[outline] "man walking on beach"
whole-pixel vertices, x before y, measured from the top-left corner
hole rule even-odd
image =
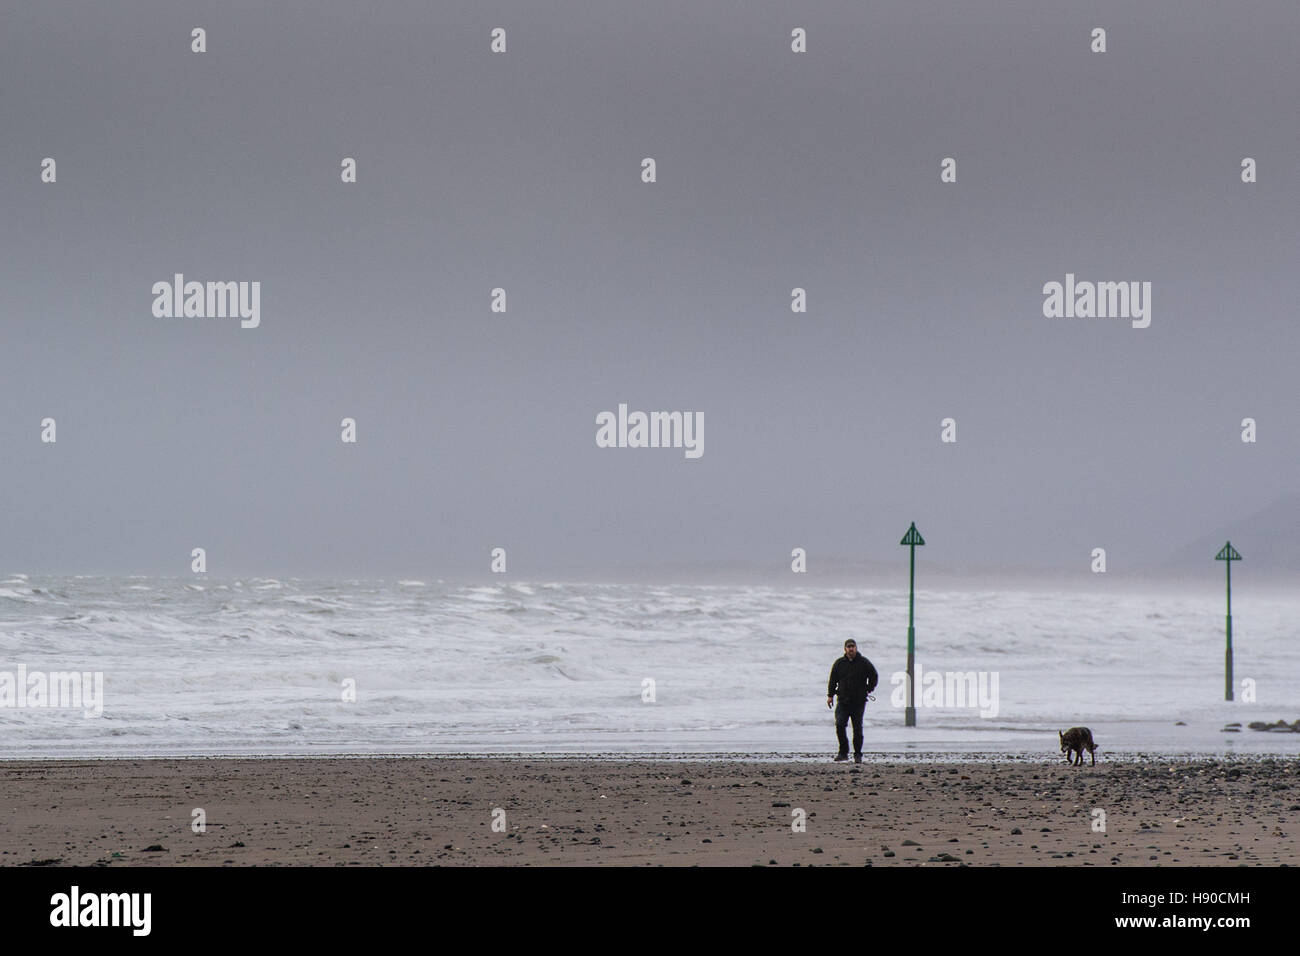
[[[838,693],[839,701],[835,710],[836,726],[839,748],[835,761],[846,761],[848,757],[847,722],[853,720],[854,763],[862,763],[863,729],[863,715],[868,696],[877,686],[878,674],[869,660],[858,654],[856,642],[849,638],[844,645],[844,655],[833,663],[828,685],[827,704],[829,709]]]

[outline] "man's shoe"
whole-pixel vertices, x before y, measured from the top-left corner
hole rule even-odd
[[[857,765],[862,763],[862,755],[859,753],[854,755],[854,761]]]
[[[837,754],[834,759],[835,762],[843,762],[848,760],[848,754]]]

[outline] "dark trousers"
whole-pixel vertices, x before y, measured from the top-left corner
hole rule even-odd
[[[855,755],[861,755],[863,743],[863,718],[866,701],[847,701],[842,698],[837,698],[837,705],[835,710],[836,728],[840,755],[848,755],[847,724],[851,718],[853,725],[853,742]]]

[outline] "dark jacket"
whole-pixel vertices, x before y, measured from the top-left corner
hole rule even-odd
[[[829,678],[827,695],[830,699],[838,694],[842,703],[863,703],[878,684],[878,674],[869,660],[860,651],[852,661],[845,655],[834,662]]]

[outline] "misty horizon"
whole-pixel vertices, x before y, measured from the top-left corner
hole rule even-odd
[[[149,0],[122,11],[81,3],[14,9],[0,38],[0,203],[8,282],[0,300],[5,512],[0,522],[0,567],[24,573],[189,574],[192,548],[206,550],[208,575],[489,578],[492,548],[508,552],[507,580],[586,579],[671,567],[706,578],[740,565],[797,585],[875,564],[907,570],[899,539],[913,520],[925,535],[918,572],[990,574],[998,569],[1088,577],[1091,550],[1105,547],[1109,576],[1199,574],[1194,545],[1221,528],[1242,551],[1241,584],[1300,569],[1288,514],[1299,490],[1294,358],[1300,351],[1295,186],[1296,5],[1262,1],[1185,13],[1177,2],[1048,9],[1029,0],[914,10],[760,2],[737,9],[677,2],[645,11],[566,2],[563,18],[528,6],[321,5],[312,16],[242,4],[194,13]],[[598,417],[619,408],[700,414],[704,452],[600,445]],[[155,290],[179,274],[200,283],[247,283],[249,327],[225,307],[186,319],[180,290],[154,312]],[[1062,283],[1062,315],[1074,313],[1076,280],[1095,284],[1099,317],[1048,318],[1044,286]],[[508,28],[508,53],[489,52],[489,29]],[[1108,52],[1089,51],[1089,29],[1108,27]],[[791,28],[808,29],[808,53],[790,52]],[[807,550],[808,575],[789,572],[794,547]],[[1242,157],[1258,160],[1258,182],[1241,181]],[[193,26],[207,29],[207,52],[190,51]],[[343,158],[356,157],[357,182],[339,180]],[[41,182],[42,158],[57,159],[57,182]],[[657,160],[656,182],[640,181],[645,156]],[[956,158],[956,182],[940,181],[944,158]],[[807,312],[791,312],[793,289],[806,290]],[[57,420],[57,442],[41,441],[44,419]],[[507,290],[508,311],[492,312],[494,289]],[[1245,418],[1258,422],[1258,441],[1241,441]],[[355,421],[356,443],[339,440],[342,421]]]

